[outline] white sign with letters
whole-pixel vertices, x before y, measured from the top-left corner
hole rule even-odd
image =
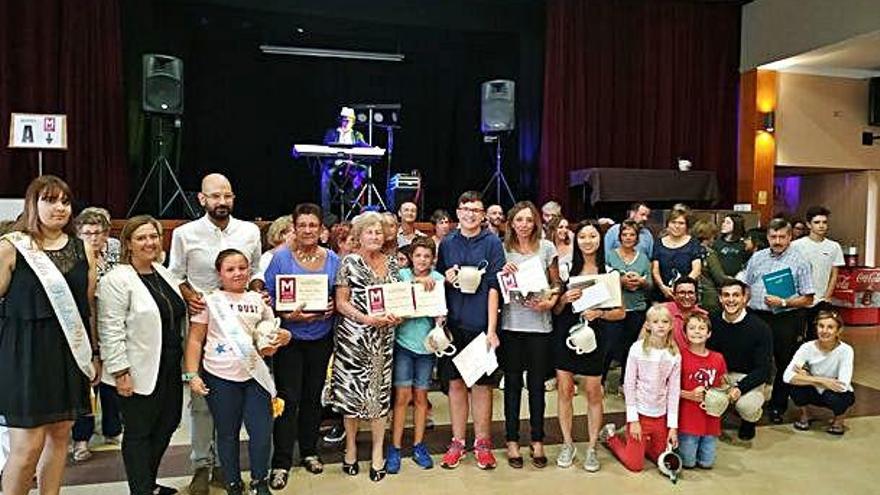
[[[67,150],[67,126],[66,115],[60,114],[37,114],[11,113],[9,148],[42,149],[54,149]]]

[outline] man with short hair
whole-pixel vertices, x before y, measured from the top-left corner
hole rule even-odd
[[[497,274],[506,262],[500,238],[482,227],[484,208],[480,193],[468,190],[459,197],[457,212],[459,227],[443,239],[440,246],[436,270],[446,276],[447,328],[453,339],[457,354],[482,333],[486,335],[488,345],[493,349],[499,346],[498,326],[499,292]],[[496,465],[491,437],[492,397],[493,377],[483,375],[469,390],[452,360],[455,355],[439,358],[438,369],[441,379],[447,383],[452,427],[452,439],[441,463],[442,468],[455,469],[466,455],[465,438],[469,410],[473,416],[475,434],[474,452],[479,469],[493,469]],[[459,266],[485,268],[474,293],[466,293],[454,287]]]
[[[418,230],[415,225],[418,213],[418,207],[413,201],[406,201],[400,204],[398,211],[398,216],[400,220],[400,226],[397,235],[397,244],[399,248],[409,245],[417,237],[423,237],[427,235]]]
[[[552,200],[546,202],[541,208],[542,219],[542,223],[545,225],[549,223],[554,217],[558,217],[562,216],[562,206],[557,202]]]
[[[488,230],[495,234],[500,238],[504,237],[505,224],[506,220],[504,211],[501,205],[497,204],[492,204],[486,209],[487,225]]]
[[[670,313],[673,319],[673,336],[680,349],[687,349],[688,342],[686,337],[685,328],[687,320],[691,314],[697,314],[708,315],[707,311],[698,306],[697,301],[697,282],[693,279],[689,277],[681,277],[673,283],[673,300],[663,303]]]
[[[829,227],[830,210],[823,206],[810,206],[805,213],[810,234],[793,241],[792,245],[811,265],[813,285],[816,292],[812,306],[807,309],[806,328],[808,339],[815,338],[815,329],[814,320],[820,310],[831,310],[830,299],[835,287],[839,267],[845,264],[841,247],[839,243],[826,237]]]
[[[204,177],[198,199],[206,213],[204,217],[173,229],[169,259],[169,269],[175,276],[184,281],[180,286],[181,293],[186,301],[191,315],[205,310],[205,302],[203,295],[219,288],[219,279],[215,265],[216,256],[222,249],[235,248],[245,254],[249,261],[252,273],[257,273],[261,249],[261,238],[259,229],[255,224],[233,218],[232,214],[235,196],[230,182],[225,176],[215,173]],[[195,495],[207,495],[209,491],[209,477],[216,485],[225,486],[214,442],[214,426],[213,419],[204,397],[191,393],[191,460],[195,471],[188,492]]]
[[[740,278],[752,289],[748,307],[772,329],[774,362],[776,370],[770,402],[770,418],[772,422],[778,424],[782,422],[784,413],[787,409],[790,386],[782,381],[783,371],[791,360],[797,347],[799,338],[803,335],[805,313],[804,309],[812,305],[815,291],[813,285],[810,264],[799,254],[798,250],[791,248],[792,234],[792,226],[785,218],[772,219],[768,226],[767,237],[769,247],[755,253],[748,262]],[[768,294],[763,277],[773,274],[777,275],[786,269],[790,271],[795,293],[786,298]]]
[[[635,221],[639,226],[639,237],[636,249],[646,256],[649,260],[652,258],[654,239],[653,234],[645,225],[651,213],[650,207],[645,202],[637,202],[630,205],[628,212],[628,219]],[[619,235],[620,223],[611,226],[606,232],[604,238],[605,252],[620,247]]]
[[[725,359],[727,366],[726,382],[730,385],[728,396],[741,419],[738,436],[742,440],[751,440],[755,435],[755,425],[762,415],[766,385],[770,372],[770,359],[772,351],[772,332],[763,320],[749,313],[746,309],[749,298],[749,288],[744,282],[732,278],[723,280],[719,287],[719,297],[722,309],[721,315],[712,315],[712,334],[707,343],[709,348],[721,353]]]

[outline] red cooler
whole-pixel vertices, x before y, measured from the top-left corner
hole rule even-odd
[[[845,324],[850,325],[880,325],[880,269],[863,267],[844,267],[839,268],[838,276],[832,296],[831,303],[839,309]]]

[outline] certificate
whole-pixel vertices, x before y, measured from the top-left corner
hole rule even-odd
[[[436,281],[433,291],[427,291],[421,283],[413,283],[412,288],[415,311],[412,317],[421,317],[425,316],[429,317],[444,316],[448,313],[447,308],[445,294],[445,289],[443,281]]]
[[[568,284],[570,288],[579,286],[584,288],[581,298],[572,304],[573,311],[580,312],[587,309],[598,308],[614,308],[622,306],[622,292],[620,280],[620,275],[617,271],[604,274],[576,276],[570,278]],[[595,281],[592,285],[584,286],[591,281]],[[601,283],[604,287],[602,288],[595,287]]]
[[[486,334],[481,332],[463,349],[453,358],[453,362],[458,370],[467,387],[472,387],[483,375],[490,376],[498,367],[498,360],[494,349],[489,349],[488,347]]]
[[[502,296],[503,302],[506,304],[510,303],[511,297],[511,292],[518,292],[525,296],[531,293],[538,293],[549,288],[549,284],[545,270],[539,256],[534,256],[518,264],[516,273],[504,273],[499,271],[497,275]]]
[[[416,313],[413,291],[413,285],[407,281],[387,284],[369,286],[366,288],[367,298],[367,311],[368,315],[387,314],[392,314],[398,317],[411,317]]]
[[[322,312],[328,310],[329,290],[328,276],[324,274],[310,274],[306,275],[276,275],[275,307],[276,311],[294,311],[299,309],[309,312]]]

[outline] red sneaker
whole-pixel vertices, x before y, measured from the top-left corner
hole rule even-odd
[[[441,461],[441,467],[445,469],[454,469],[458,467],[461,461],[466,455],[465,441],[453,438],[451,441],[449,446]]]
[[[492,451],[492,441],[488,438],[480,438],[482,439],[477,439],[474,445],[474,450],[478,468],[485,470],[495,469],[496,465],[498,464]]]

